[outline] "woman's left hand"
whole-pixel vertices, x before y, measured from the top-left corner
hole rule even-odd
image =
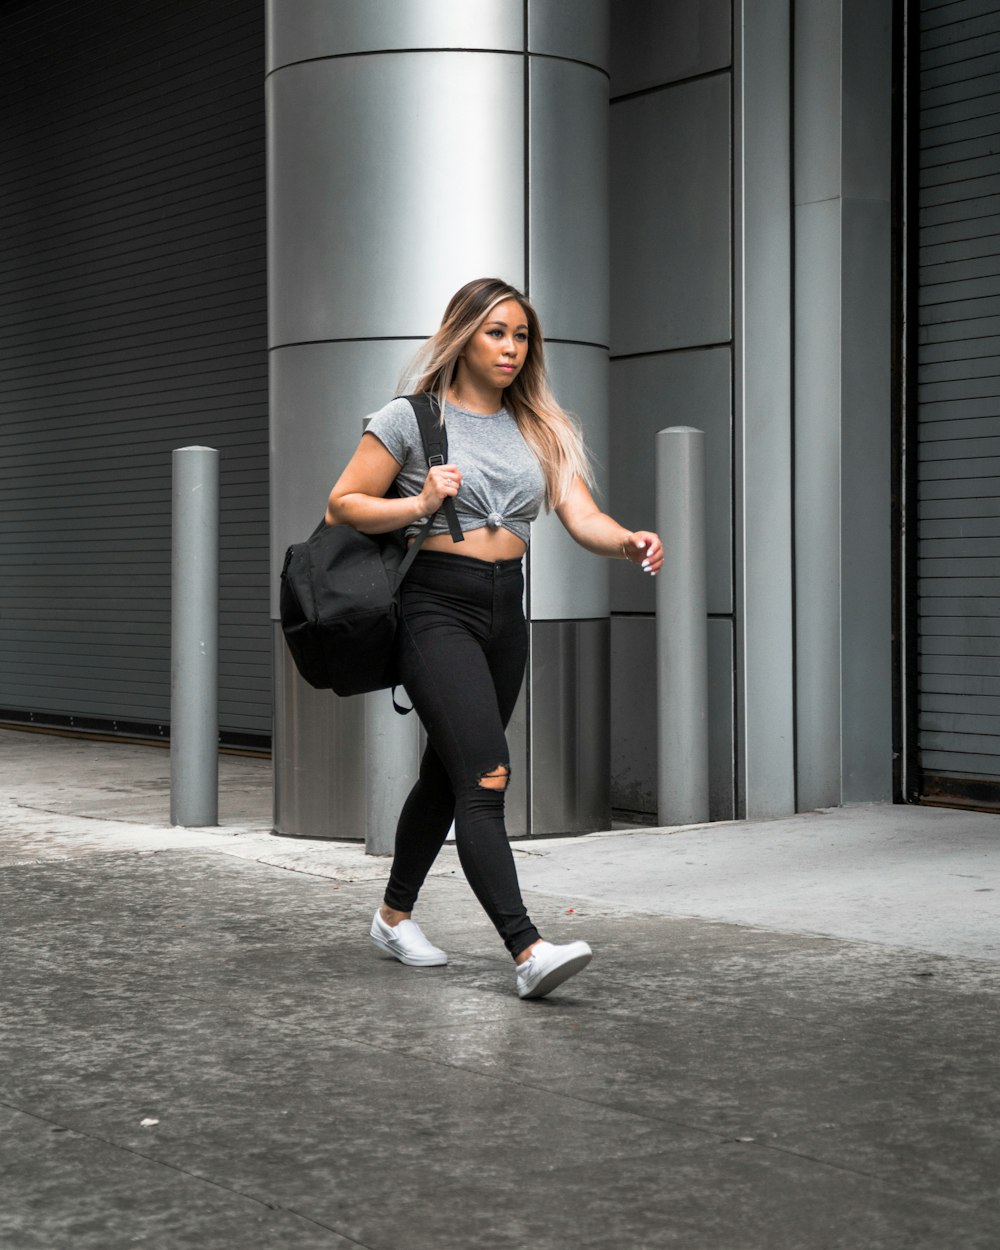
[[[643,571],[653,576],[660,570],[663,560],[663,550],[661,540],[656,533],[645,531],[635,531],[625,539],[622,546],[626,559],[631,563],[642,566]]]

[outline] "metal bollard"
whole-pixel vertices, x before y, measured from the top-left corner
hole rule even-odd
[[[673,427],[659,431],[656,437],[656,523],[664,545],[664,564],[656,579],[658,700],[658,823],[662,826],[702,823],[709,820],[707,684],[707,605],[705,539],[705,469],[704,432],[690,427]]]
[[[209,826],[218,824],[218,642],[219,452],[214,448],[191,446],[172,451],[172,505],[170,822],[179,826]]]

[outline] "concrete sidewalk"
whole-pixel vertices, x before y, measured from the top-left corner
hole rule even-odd
[[[866,806],[762,822],[516,843],[515,852],[533,918],[555,940],[584,935],[597,951],[593,967],[547,1001],[520,1003],[509,963],[446,848],[421,900],[420,920],[452,957],[448,968],[416,971],[377,957],[366,933],[388,866],[356,845],[272,837],[268,762],[223,756],[220,829],[170,830],[167,751],[0,730],[0,902],[3,942],[0,1247],[4,1250],[364,1246],[373,1250],[680,1247],[686,1250],[924,1247],[942,1250],[1000,1246],[1000,820],[974,812]]]

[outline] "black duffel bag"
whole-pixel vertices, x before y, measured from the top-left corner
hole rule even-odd
[[[345,696],[389,688],[398,684],[395,669],[395,637],[398,621],[400,586],[431,526],[430,519],[407,551],[403,529],[375,535],[362,533],[347,524],[328,526],[323,519],[307,540],[288,547],[281,572],[280,611],[282,630],[298,671],[311,686]],[[443,424],[437,419],[438,405],[431,395],[424,393],[406,397],[415,411],[428,466],[447,462],[447,440]],[[463,541],[452,498],[446,499],[443,506],[454,541]]]

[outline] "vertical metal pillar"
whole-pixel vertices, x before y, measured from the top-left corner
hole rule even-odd
[[[892,396],[892,114],[893,5],[891,1],[795,0],[793,29],[794,105],[794,444],[794,673],[796,808],[801,811],[855,801],[886,801],[892,798],[892,660],[887,640],[892,636],[891,468]]]
[[[792,369],[791,91],[790,82],[791,0],[734,0],[734,200],[736,211],[734,243],[734,415],[737,815],[751,819],[781,817],[795,812],[795,709],[793,628]]]
[[[664,542],[664,566],[656,578],[658,703],[658,822],[661,826],[699,823],[709,820],[707,614],[705,519],[705,441],[703,431],[688,427],[674,427],[659,431],[656,438],[657,528]]]
[[[172,458],[171,708],[171,780],[170,821],[175,826],[205,826],[218,824],[218,632],[219,452],[213,448],[194,446],[174,450]]]
[[[607,462],[608,282],[608,0],[579,0],[571,7],[530,0],[525,4],[358,4],[351,0],[268,0],[267,80],[272,572],[279,568],[286,546],[314,528],[334,481],[361,438],[363,418],[386,403],[420,341],[435,331],[449,295],[471,278],[496,275],[523,289],[539,306],[554,389],[566,407],[580,414],[599,465]],[[528,592],[532,626],[528,689],[510,728],[512,783],[507,805],[510,832],[577,832],[608,827],[608,564],[574,546],[551,516],[539,522],[533,537]],[[272,576],[276,701],[274,726],[275,828],[281,833],[364,840],[368,850],[389,851],[398,808],[416,774],[420,734],[416,716],[397,718],[385,693],[345,700],[306,688],[289,661],[278,627],[277,576]],[[479,198],[476,212],[427,171],[427,152],[461,152],[463,185],[506,190]],[[482,141],[481,117],[504,117],[496,143]]]

